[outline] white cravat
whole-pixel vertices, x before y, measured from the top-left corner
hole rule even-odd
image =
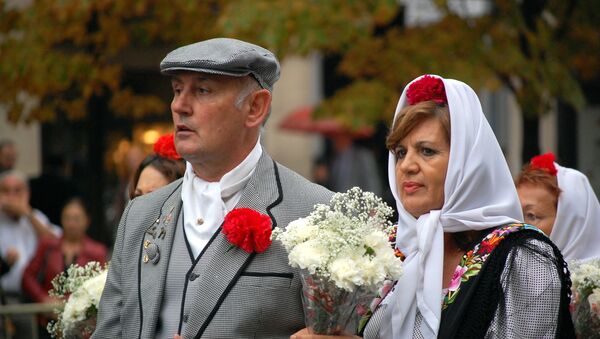
[[[194,257],[198,256],[221,225],[226,214],[234,208],[241,197],[243,189],[248,182],[262,154],[262,148],[259,141],[244,160],[236,167],[224,175],[219,182],[209,182],[197,177],[190,162],[186,162],[186,171],[183,178],[182,189],[182,194],[184,218],[184,225],[186,236]]]

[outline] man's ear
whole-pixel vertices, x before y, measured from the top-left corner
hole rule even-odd
[[[271,102],[271,93],[265,89],[261,89],[250,94],[249,102],[250,108],[249,112],[246,119],[246,127],[254,127],[261,126],[268,116]]]

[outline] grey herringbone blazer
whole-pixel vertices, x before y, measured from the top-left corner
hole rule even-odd
[[[288,265],[287,253],[280,243],[275,241],[265,252],[258,254],[249,254],[236,247],[232,248],[220,230],[207,247],[193,271],[201,281],[198,293],[193,293],[195,299],[182,336],[186,338],[288,338],[291,334],[304,327],[304,319],[301,300],[301,284],[297,271]],[[133,200],[126,209],[120,223],[106,285],[100,303],[96,330],[92,338],[114,339],[119,338],[154,338],[160,311],[174,231],[181,208],[181,179],[161,189]],[[320,186],[314,184],[274,161],[264,151],[256,169],[244,190],[237,207],[248,207],[269,215],[275,227],[284,227],[293,220],[308,215],[316,203],[327,203],[333,194]],[[159,261],[144,261],[144,241],[152,241],[159,245]]]

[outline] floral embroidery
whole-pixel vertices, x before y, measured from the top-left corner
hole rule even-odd
[[[442,311],[455,301],[460,289],[460,285],[466,282],[472,277],[478,274],[489,255],[500,242],[509,234],[525,229],[534,230],[540,232],[536,227],[526,224],[510,224],[494,230],[490,233],[478,244],[471,250],[464,254],[459,264],[455,270],[447,292],[444,298],[442,306]]]
[[[404,261],[406,257],[401,251],[400,249],[396,248],[396,239],[397,229],[397,225],[394,225],[390,231],[389,236],[389,241],[392,247],[394,248],[396,257],[400,258],[401,261]]]

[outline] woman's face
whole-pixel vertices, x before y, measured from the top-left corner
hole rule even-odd
[[[63,209],[61,217],[64,232],[64,236],[69,239],[79,239],[83,238],[85,234],[89,224],[89,219],[84,209],[78,202],[73,202],[66,205]]]
[[[151,165],[149,165],[144,168],[140,174],[134,194],[136,197],[142,195],[149,193],[155,190],[168,184],[169,182],[167,178],[159,171]]]
[[[422,122],[411,131],[396,147],[394,151],[397,159],[396,166],[396,174],[397,188],[402,204],[407,211],[416,218],[432,210],[439,209],[444,205],[444,185],[449,159],[450,145],[442,124],[437,118],[432,117]]]
[[[523,183],[517,187],[517,190],[523,211],[524,221],[541,229],[545,234],[549,236],[552,230],[556,216],[556,211],[557,202],[552,192],[541,185],[537,185],[529,183]]]

